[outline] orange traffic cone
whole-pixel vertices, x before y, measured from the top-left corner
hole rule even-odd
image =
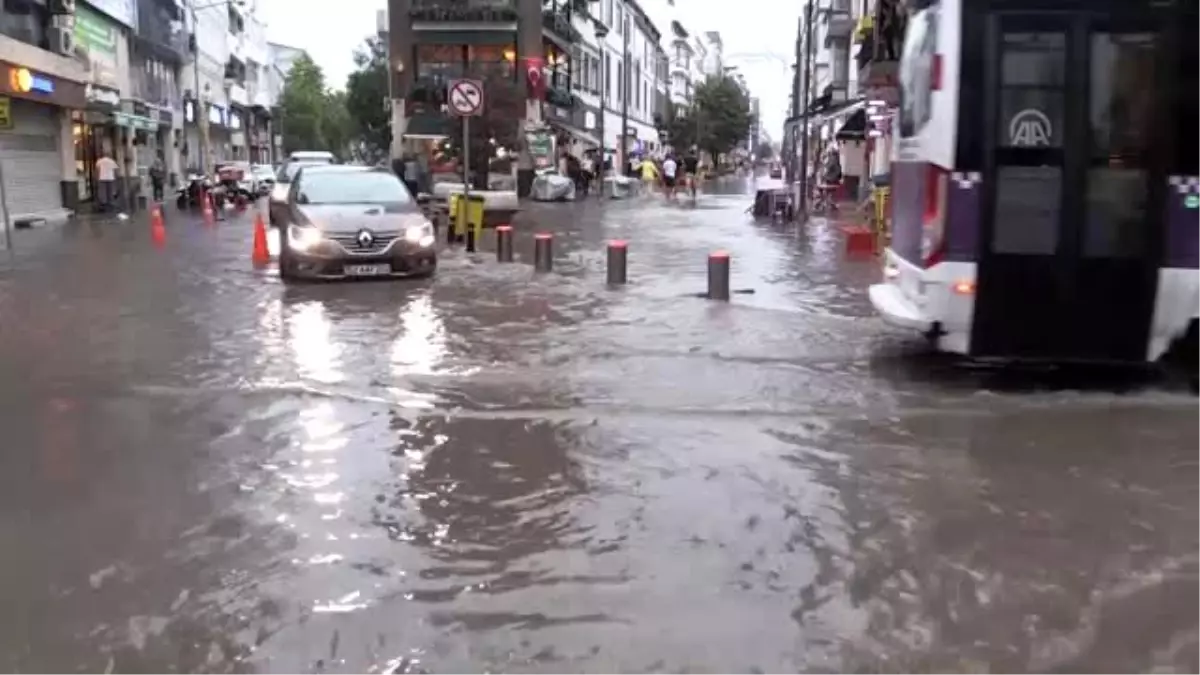
[[[261,213],[255,215],[253,238],[252,262],[257,265],[262,265],[270,262],[270,255],[267,241],[266,232]]]
[[[165,226],[160,206],[156,204],[152,208],[150,217],[151,223],[151,237],[154,244],[159,247],[165,245],[166,241],[166,235]]]
[[[205,190],[202,194],[202,212],[205,224],[210,225],[214,224],[215,218],[212,203],[211,193]]]

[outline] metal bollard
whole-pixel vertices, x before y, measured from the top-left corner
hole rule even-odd
[[[553,263],[553,255],[552,251],[553,235],[546,233],[540,233],[535,235],[535,246],[534,257],[535,271],[542,272],[548,272],[552,271]]]
[[[513,254],[512,227],[508,225],[500,225],[495,228],[496,238],[496,253],[498,262],[508,263],[513,261]]]
[[[466,229],[465,238],[465,250],[469,253],[476,253],[476,228],[472,226],[468,226]]]
[[[730,255],[722,250],[710,254],[708,260],[708,290],[707,297],[711,300],[730,301]]]
[[[622,285],[627,283],[627,242],[618,240],[608,242],[607,253],[607,283],[610,285]]]

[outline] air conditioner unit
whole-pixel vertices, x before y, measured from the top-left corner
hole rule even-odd
[[[74,14],[76,7],[75,0],[49,0],[47,4],[50,15],[59,15]]]
[[[49,33],[48,38],[50,51],[66,56],[74,56],[76,47],[75,35],[72,30],[60,28],[52,28]]]

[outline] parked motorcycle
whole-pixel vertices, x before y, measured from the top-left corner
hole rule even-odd
[[[176,191],[176,204],[179,209],[201,208],[203,195],[213,188],[213,183],[205,175],[192,173],[188,175],[187,180]]]
[[[232,202],[240,208],[253,201],[255,197],[251,181],[249,181],[244,167],[237,164],[218,165],[217,172],[217,187],[221,188],[223,193],[222,206],[226,200]]]

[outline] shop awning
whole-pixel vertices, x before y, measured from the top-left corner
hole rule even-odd
[[[548,124],[554,128],[559,130],[572,136],[586,144],[595,147],[600,147],[600,140],[595,136],[585,131],[568,124],[555,120],[549,120]]]
[[[852,111],[835,135],[836,140],[849,140],[858,141],[865,140],[867,128],[867,120],[865,108],[860,106]]]

